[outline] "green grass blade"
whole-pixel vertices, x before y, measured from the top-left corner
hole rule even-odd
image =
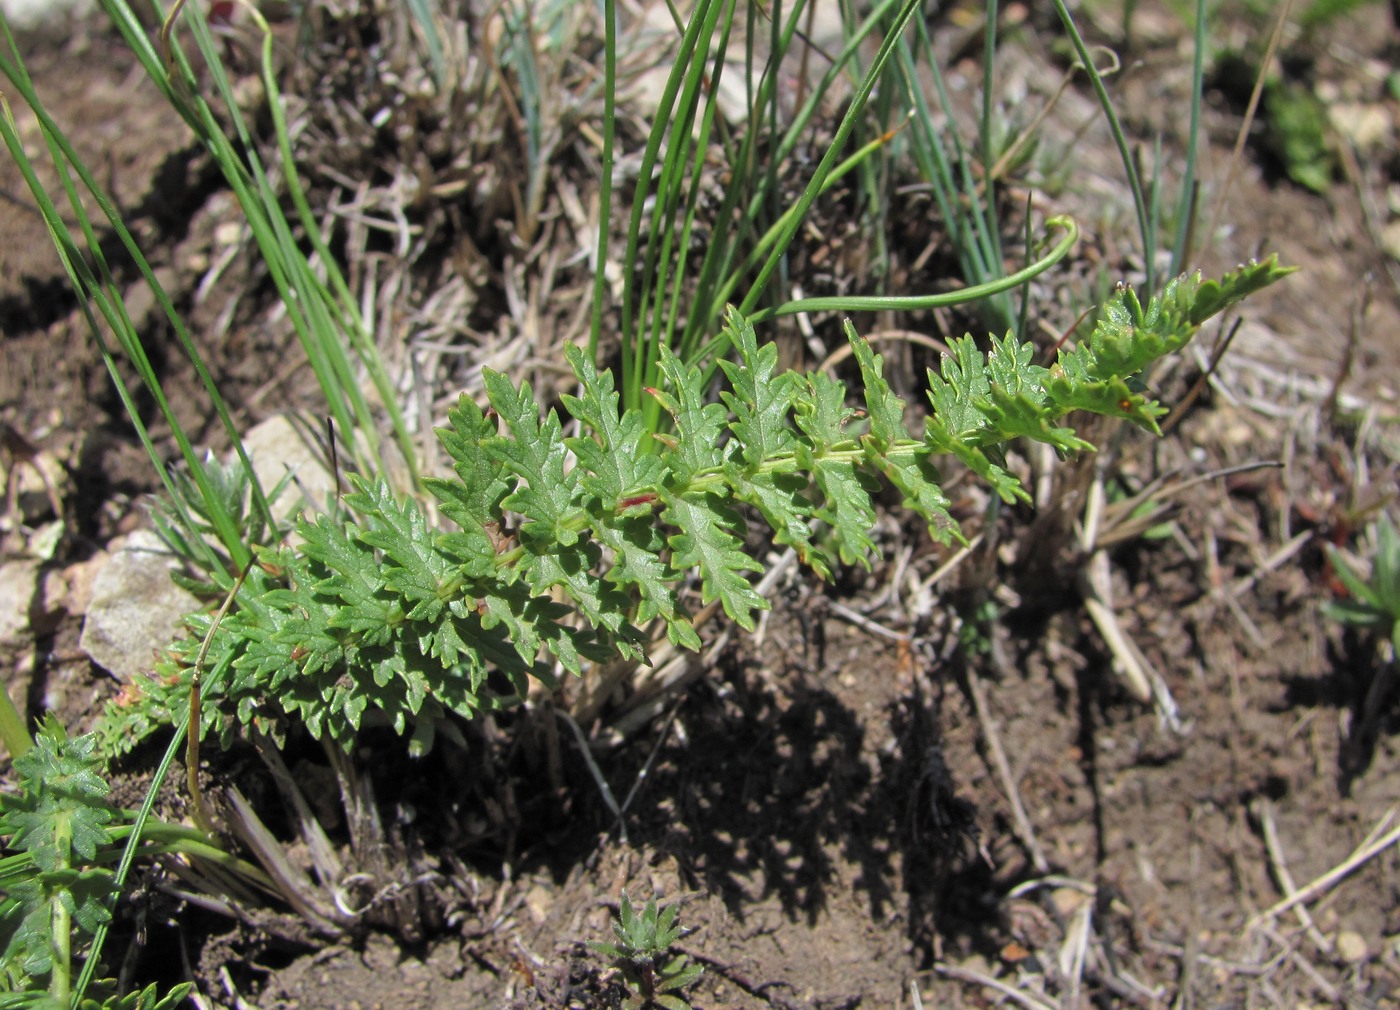
[[[1171,260],[1171,276],[1177,276],[1186,270],[1196,207],[1196,173],[1201,110],[1203,98],[1204,56],[1206,41],[1206,0],[1197,0],[1193,42],[1192,92],[1186,156],[1180,192],[1175,210],[1176,216],[1176,227]]]
[[[281,206],[279,193],[265,169],[219,57],[219,45],[210,32],[199,5],[186,5],[181,12],[208,70],[209,79],[225,107],[232,138],[202,94],[173,22],[162,36],[169,46],[168,58],[154,51],[125,0],[102,0],[105,8],[155,83],[216,159],[237,199],[333,416],[343,432],[358,432],[361,438],[346,438],[349,452],[359,468],[380,473],[390,469],[380,447],[376,414],[360,387],[356,363],[368,374],[385,409],[412,481],[416,481],[417,453],[397,405],[398,398],[359,315],[358,307],[307,204],[295,169],[276,87],[270,72],[270,35],[263,34],[263,79],[269,98],[289,195],[326,280],[321,280],[299,243]]]
[[[1134,202],[1140,233],[1144,246],[1145,291],[1150,295],[1155,292],[1154,249],[1150,243],[1152,232],[1147,201],[1145,197],[1140,175],[1129,149],[1126,137],[1102,77],[1064,0],[1053,0],[1054,6],[1099,101],[1121,159]]]
[[[791,301],[769,310],[760,310],[749,317],[751,322],[802,312],[825,311],[907,311],[924,310],[974,302],[1011,291],[1035,278],[1064,259],[1078,239],[1078,227],[1071,218],[1060,216],[1046,221],[1046,227],[1066,232],[1047,254],[1020,271],[980,285],[935,295],[815,297]]]
[[[276,133],[281,162],[288,189],[305,233],[319,257],[335,295],[334,299],[326,297],[323,302],[330,311],[327,323],[334,329],[318,328],[316,333],[339,349],[347,341],[354,350],[360,363],[370,377],[395,434],[413,487],[419,487],[418,453],[398,405],[398,397],[371,336],[367,331],[355,301],[308,203],[298,172],[272,63],[273,32],[259,14],[253,12],[263,32],[262,76]],[[356,402],[362,432],[371,437],[376,428],[370,408],[361,395]],[[210,38],[205,60],[218,58]]]
[[[957,122],[943,75],[938,66],[925,24],[920,20],[915,22],[914,41],[905,40],[901,47],[899,67],[904,96],[913,113],[908,133],[910,150],[922,177],[930,186],[966,282],[974,288],[995,281],[1004,275],[1002,242],[983,208],[984,198],[970,169],[971,161],[956,130],[936,123],[917,72],[920,57],[932,76],[940,107],[948,124]],[[1008,301],[995,295],[980,303],[981,314],[990,329],[1003,333],[1015,324]],[[918,43],[917,59],[912,43]]]
[[[14,60],[0,55],[0,70],[37,118],[66,195],[84,237],[86,254],[79,248],[26,155],[6,106],[0,131],[47,224],[89,324],[127,412],[157,472],[188,528],[193,528],[163,460],[153,445],[131,393],[127,390],[92,308],[103,317],[168,424],[204,501],[224,547],[239,565],[246,560],[247,550],[237,533],[237,526],[205,478],[199,458],[169,404],[141,340],[122,303],[119,290],[112,279],[93,226],[71,177],[74,172],[123,243],[175,330],[225,428],[237,446],[236,429],[208,371],[173,306],[117,212],[37,98],[5,22],[4,29]],[[260,488],[254,487],[255,505],[269,522],[271,516]]]
[[[740,305],[740,313],[748,315],[762,296],[795,232],[834,168],[840,155],[864,111],[871,93],[897,47],[900,37],[921,6],[919,0],[907,0],[900,8],[874,60],[854,93],[833,139],[796,204],[796,214],[780,233],[775,246]]]
[[[608,261],[616,127],[617,55],[617,21],[616,0],[604,0],[603,15],[605,20],[604,39],[604,122],[599,204],[599,231],[595,263],[589,336],[589,357],[596,364],[599,360],[599,348],[607,283],[606,269]]]
[[[702,0],[696,6],[681,38],[677,58],[667,79],[641,159],[638,181],[627,228],[627,245],[623,259],[624,269],[622,303],[622,393],[625,407],[640,407],[647,368],[648,350],[640,336],[647,302],[647,269],[642,269],[643,291],[637,292],[637,264],[642,253],[643,220],[652,177],[664,142],[670,132],[673,110],[690,73],[693,55],[712,29],[718,10],[716,0]],[[656,214],[654,210],[653,225],[648,231],[647,247],[654,247],[656,239]],[[657,212],[663,201],[659,192],[656,196]],[[646,256],[647,261],[654,262],[654,253]]]
[[[988,0],[984,23],[983,80],[980,129],[980,148],[984,199],[978,204],[985,212],[987,219],[986,233],[999,238],[1000,234],[995,187],[996,181],[993,174],[996,157],[993,126],[996,57],[998,21],[998,0]]]
[[[443,88],[447,83],[448,74],[446,56],[430,0],[407,0],[407,5],[427,49],[433,70],[434,81],[439,88]]]

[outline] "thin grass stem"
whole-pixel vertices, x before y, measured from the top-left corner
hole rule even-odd
[[[12,760],[23,756],[33,747],[33,739],[28,730],[25,719],[21,716],[6,687],[0,684],[0,740]]]
[[[1092,60],[1087,46],[1064,0],[1052,0],[1068,36],[1089,79],[1108,123],[1111,135],[1118,150],[1132,195],[1144,248],[1145,289],[1149,295],[1155,291],[1154,260],[1154,249],[1150,241],[1152,230],[1150,223],[1149,210],[1138,171],[1128,146],[1126,137],[1100,72]]]
[[[817,311],[914,311],[946,307],[980,300],[1012,290],[1030,281],[1063,260],[1078,239],[1078,228],[1071,218],[1060,216],[1046,221],[1047,227],[1064,230],[1065,234],[1048,254],[1021,270],[991,282],[947,293],[928,295],[818,297],[795,300],[769,310],[760,310],[749,317],[752,323],[771,317]]]
[[[38,119],[61,181],[93,259],[106,281],[99,281],[73,239],[25,152],[7,102],[3,102],[0,132],[54,239],[61,262],[79,296],[80,308],[99,347],[126,411],[164,486],[177,501],[177,513],[190,529],[194,528],[165,463],[152,442],[93,313],[95,303],[168,424],[206,505],[219,538],[235,557],[244,552],[238,563],[247,560],[234,522],[204,474],[198,456],[159,386],[159,381],[113,283],[96,236],[68,169],[70,164],[113,227],[177,331],[228,431],[234,431],[230,415],[171,303],[114,208],[36,98],[21,64],[0,56],[0,73],[4,73]],[[255,502],[270,522],[270,511],[260,489],[254,484]],[[212,563],[214,556],[201,537],[197,539]],[[3,27],[17,57],[7,24]]]
[[[980,148],[984,189],[984,199],[978,206],[984,209],[988,221],[987,234],[1000,237],[999,219],[993,171],[995,166],[993,127],[996,53],[998,34],[998,0],[987,0],[984,29],[983,80],[980,133]]]
[[[599,187],[598,237],[594,270],[593,289],[588,348],[590,359],[599,364],[599,346],[601,337],[604,303],[607,287],[607,270],[613,185],[614,159],[616,129],[617,51],[617,19],[616,0],[603,0],[604,28],[604,120],[601,173]]]
[[[901,7],[876,56],[857,88],[831,142],[813,173],[797,202],[795,215],[780,233],[775,246],[740,305],[740,314],[749,315],[760,300],[797,228],[821,190],[864,110],[870,95],[894,52],[904,31],[921,5],[919,0],[907,0]]]
[[[1196,170],[1197,165],[1200,115],[1203,99],[1204,53],[1206,42],[1206,0],[1197,0],[1193,42],[1192,91],[1186,155],[1181,187],[1176,209],[1176,229],[1171,262],[1171,275],[1176,276],[1185,271],[1190,252],[1190,245],[1197,205]]]

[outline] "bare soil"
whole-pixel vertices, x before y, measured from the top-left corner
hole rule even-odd
[[[1098,433],[1127,487],[1261,461],[1282,463],[1194,484],[1174,497],[1163,537],[1127,537],[1111,554],[1115,613],[1181,707],[1179,731],[1129,696],[1083,603],[1071,546],[1081,503],[1070,475],[1058,513],[1007,513],[953,579],[920,589],[950,555],[891,511],[876,530],[888,562],[825,586],[790,576],[758,635],[730,635],[677,707],[616,744],[600,738],[592,753],[617,798],[637,789],[621,823],[610,814],[573,738],[545,705],[498,727],[469,729],[470,753],[409,766],[387,755],[374,781],[384,815],[417,850],[427,927],[409,941],[373,931],[346,943],[295,942],[271,920],[231,921],[170,899],[154,869],[124,914],[139,924],[109,956],[136,980],[195,978],[204,1006],[287,1008],[620,1006],[622,987],[584,940],[604,939],[620,892],[682,901],[683,950],[707,969],[690,997],[697,1008],[911,1007],[913,984],[927,1007],[1002,1006],[993,977],[1028,1006],[1400,1006],[1400,860],[1392,847],[1305,904],[1307,915],[1255,916],[1345,860],[1400,802],[1394,699],[1375,721],[1362,717],[1380,663],[1373,645],[1319,613],[1334,590],[1322,544],[1352,542],[1372,505],[1395,499],[1400,314],[1395,267],[1373,240],[1399,169],[1392,149],[1350,146],[1333,190],[1317,196],[1290,183],[1263,149],[1248,146],[1201,265],[1208,273],[1269,250],[1303,271],[1251,302],[1216,379],[1163,441]],[[112,34],[91,24],[24,40],[37,90],[104,179],[197,337],[241,424],[311,400],[307,375],[256,271],[234,261],[211,293],[200,289],[234,211],[226,189]],[[142,518],[154,482],[16,170],[0,164],[0,421],[66,467],[63,513],[72,534],[51,567],[69,573]],[[78,651],[80,593],[3,655],[11,693],[83,730],[116,687]],[[1104,207],[1127,200],[1108,135],[1096,125],[1078,136],[1062,201],[1086,227],[1077,276],[1129,269],[1133,234]],[[1130,130],[1177,150],[1183,89],[1180,27],[1150,4],[1120,85]],[[1397,54],[1385,9],[1372,4],[1316,42],[1315,80],[1374,105],[1396,130],[1397,106],[1367,76]],[[453,252],[424,265],[423,291],[446,272],[472,285],[469,329],[493,333],[516,250],[480,224],[436,220]],[[189,366],[133,273],[129,282],[164,380],[193,436],[222,449]],[[1217,198],[1242,112],[1240,96],[1222,86],[1209,94],[1203,203]],[[1027,12],[1003,54],[1034,94],[1048,93],[1060,71],[1037,33],[1043,23]],[[1204,360],[1186,356],[1154,379],[1168,405],[1188,396]],[[1087,121],[1088,91],[1073,90],[1047,131]],[[242,782],[254,766],[237,755],[212,757],[214,774]],[[974,614],[990,601],[999,619],[980,624]],[[974,524],[981,501],[962,502]]]

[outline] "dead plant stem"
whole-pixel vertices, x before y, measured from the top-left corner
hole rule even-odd
[[[1011,806],[1016,832],[1026,850],[1037,873],[1043,875],[1049,873],[1050,865],[1040,845],[1025,809],[989,707],[984,686],[976,671],[969,666],[967,670],[968,688],[992,763]]]
[[[1302,902],[1308,901],[1329,889],[1372,858],[1400,840],[1400,826],[1386,833],[1380,838],[1358,848],[1345,860],[1292,895],[1285,898],[1250,919],[1247,928],[1251,930]],[[1385,816],[1393,818],[1394,810]]]

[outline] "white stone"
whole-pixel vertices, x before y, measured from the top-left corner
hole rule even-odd
[[[1400,261],[1400,218],[1386,224],[1381,231],[1381,244],[1387,254],[1393,259]]]
[[[171,581],[171,570],[178,567],[178,561],[153,532],[139,531],[132,534],[95,578],[79,646],[93,661],[124,682],[152,670],[156,654],[174,642],[183,617],[200,609],[200,601]]]
[[[30,616],[35,596],[41,562],[35,558],[18,558],[0,564],[0,646],[18,644],[30,631]]]
[[[289,517],[302,509],[313,515],[325,512],[334,493],[334,481],[313,433],[317,430],[306,416],[276,415],[261,422],[244,435],[243,444],[264,491],[269,493],[290,470],[295,479],[274,504],[273,512],[279,519]]]
[[[0,0],[0,7],[13,28],[28,30],[43,24],[83,16],[95,9],[94,0]]]
[[[1333,125],[1359,148],[1367,151],[1388,148],[1392,142],[1393,123],[1387,109],[1379,103],[1339,102],[1328,110]]]
[[[1347,929],[1340,930],[1335,939],[1335,946],[1337,954],[1344,962],[1355,964],[1364,961],[1368,955],[1368,945],[1365,939],[1357,932]]]

